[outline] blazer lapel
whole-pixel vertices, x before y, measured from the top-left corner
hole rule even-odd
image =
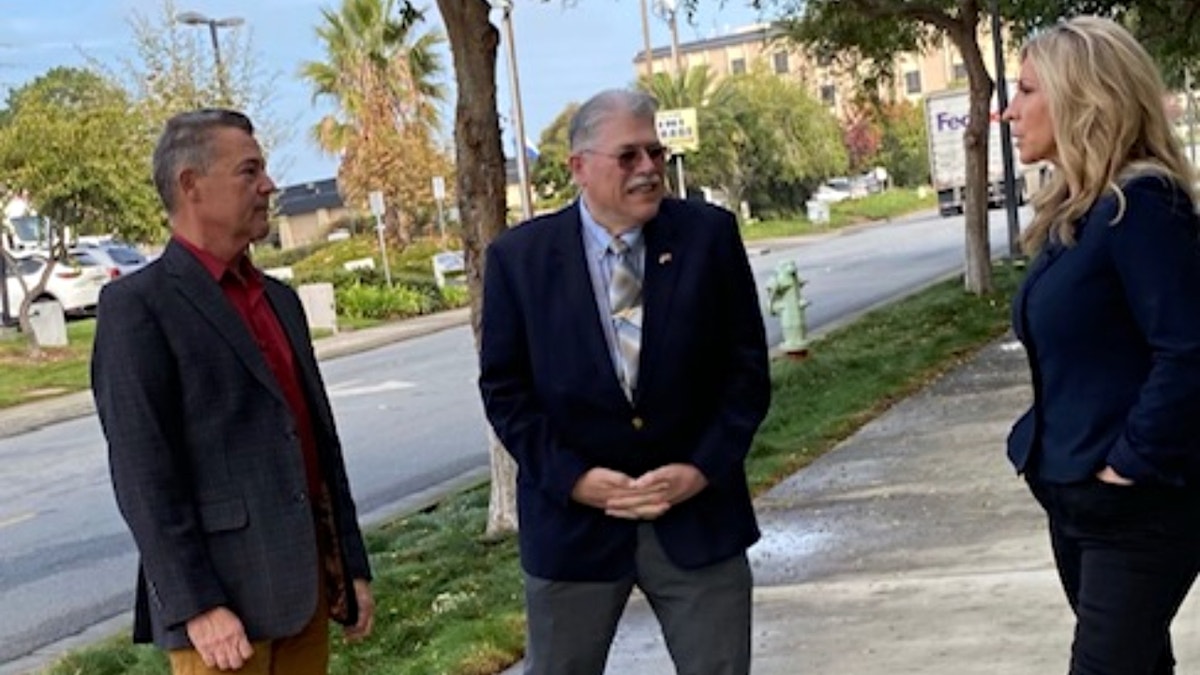
[[[656,356],[665,346],[670,325],[669,319],[678,275],[679,264],[688,262],[675,259],[682,253],[676,250],[676,225],[668,212],[670,202],[664,201],[658,215],[644,226],[643,233],[646,251],[643,272],[643,322],[639,358],[638,393],[643,392],[654,379]]]
[[[232,349],[255,378],[276,397],[286,403],[283,393],[244,321],[221,291],[220,287],[200,262],[178,243],[171,241],[164,252],[163,259],[169,275],[175,283],[175,290],[203,316]]]

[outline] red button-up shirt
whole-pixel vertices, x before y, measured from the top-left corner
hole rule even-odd
[[[310,495],[315,497],[320,494],[321,477],[316,440],[306,399],[291,345],[274,310],[266,297],[262,273],[255,268],[247,256],[241,255],[232,264],[228,264],[176,234],[173,238],[194,255],[219,284],[222,291],[246,324],[272,372],[288,404],[301,445]]]

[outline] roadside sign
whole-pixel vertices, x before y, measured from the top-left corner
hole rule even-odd
[[[379,217],[383,215],[385,211],[383,192],[377,190],[369,192],[368,197],[369,206],[371,211],[374,216]]]
[[[445,179],[441,176],[434,176],[432,180],[433,193],[436,200],[444,200],[446,196]]]
[[[676,154],[697,150],[699,146],[699,140],[697,120],[697,113],[695,108],[661,110],[656,113],[655,119],[659,140]]]

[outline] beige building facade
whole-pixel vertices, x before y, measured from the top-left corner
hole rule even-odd
[[[843,118],[850,112],[859,84],[852,66],[834,61],[823,61],[782,39],[782,33],[768,24],[758,24],[738,29],[727,34],[678,44],[678,66],[681,70],[705,65],[719,79],[747,72],[759,65],[776,74],[802,83],[838,117]],[[906,100],[918,105],[928,93],[966,86],[966,68],[957,47],[946,38],[923,53],[904,53],[897,57],[890,89],[882,93],[885,100]],[[652,48],[648,60],[653,73],[673,72],[676,67],[672,47]],[[994,73],[993,43],[989,32],[982,25],[979,37],[981,51],[990,74]],[[1015,49],[1007,51],[1006,74],[1010,80],[1016,79],[1019,67]],[[637,76],[647,74],[647,55],[642,51],[633,59]]]

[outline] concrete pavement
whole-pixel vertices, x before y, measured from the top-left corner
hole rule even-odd
[[[764,537],[750,552],[755,578],[754,675],[1030,675],[1066,672],[1073,621],[1054,572],[1042,513],[1004,458],[1004,438],[1011,423],[1030,400],[1024,352],[1006,337],[910,398],[899,403],[829,453],[758,498],[757,505]],[[644,599],[635,595],[626,611],[610,656],[608,675],[655,675],[673,673],[658,627]],[[1200,672],[1200,608],[1190,599],[1175,623],[1174,639],[1181,673]]]

